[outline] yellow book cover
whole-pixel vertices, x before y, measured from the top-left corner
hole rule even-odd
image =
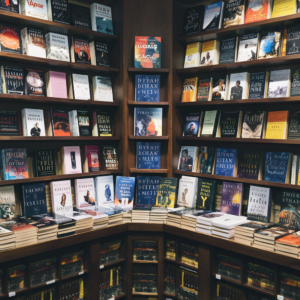
[[[185,79],[183,87],[182,97],[181,102],[195,102],[196,100],[197,91],[198,79],[196,76],[195,78]]]
[[[210,41],[208,41],[203,43],[202,48],[202,52],[205,52],[214,50],[215,48],[216,41],[214,40]]]
[[[269,112],[268,115],[267,124],[266,135],[265,139],[285,139],[286,137],[286,132],[288,117],[288,111],[275,111],[273,112]]]
[[[284,29],[283,34],[282,49],[281,57],[282,56],[286,56],[286,50],[287,34],[287,29]]]
[[[201,44],[202,43],[198,42],[196,43],[195,43],[187,45],[186,52],[184,67],[185,68],[193,67],[197,67],[199,64],[200,54],[200,50]]]
[[[274,0],[273,8],[272,13],[272,18],[274,18],[288,15],[293,14],[296,12],[296,0]]]
[[[175,178],[161,178],[160,181],[159,187],[157,192],[156,203],[157,206],[167,207],[174,208],[176,195],[177,179]]]

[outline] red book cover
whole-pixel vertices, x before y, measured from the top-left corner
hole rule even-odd
[[[82,63],[91,64],[91,57],[90,53],[89,42],[85,40],[77,39],[73,39],[74,54],[75,62],[78,63]]]
[[[1,47],[1,51],[15,53],[21,53],[21,47],[20,30],[14,26],[10,25],[5,25],[1,24],[1,31],[0,35]]]
[[[280,243],[288,245],[297,246],[295,247],[300,247],[300,236],[296,231],[295,233],[285,236],[276,240],[276,243]]]
[[[265,20],[268,18],[268,14],[270,3],[270,1],[268,0],[257,1],[255,0],[249,0],[247,4],[247,6],[245,16],[245,24],[248,23],[260,21]]]
[[[97,146],[85,146],[85,157],[88,161],[88,166],[89,172],[95,172],[100,170],[99,155],[99,147]]]
[[[54,136],[71,136],[69,119],[68,114],[66,111],[61,110],[51,109],[51,117],[52,131]]]

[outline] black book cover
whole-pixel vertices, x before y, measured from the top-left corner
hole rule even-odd
[[[20,29],[13,25],[2,24],[0,25],[1,31],[0,33],[1,39],[0,38],[1,44],[1,51],[6,52],[22,54],[22,49],[21,38]]]
[[[236,42],[237,38],[235,37],[236,38],[226,39],[221,41],[220,45],[219,64],[235,63],[236,51]]]
[[[97,120],[98,132],[99,136],[105,136],[112,135],[112,131],[111,116],[109,112],[106,112],[102,111],[100,112],[96,112]]]
[[[265,88],[266,77],[267,75],[265,71],[263,72],[252,73],[250,74],[249,93],[249,99],[253,99],[264,98]]]
[[[14,94],[23,95],[24,93],[24,72],[22,68],[14,67],[10,67],[6,66],[5,68],[4,66],[4,72],[6,89],[6,93],[9,94]]]
[[[220,127],[221,137],[236,137],[237,135],[238,126],[239,122],[239,111],[223,111],[221,112],[220,123]]]
[[[201,4],[200,6],[193,7],[186,10],[185,21],[183,30],[185,35],[190,34],[195,34],[200,32],[202,25],[202,23],[204,8]]]
[[[212,97],[212,101],[216,101],[225,100],[226,86],[226,76],[222,76],[218,75],[213,77]]]
[[[300,26],[292,26],[287,29],[286,52],[286,55],[290,55],[299,54],[300,52]]]
[[[25,95],[29,95],[46,96],[46,87],[45,82],[44,71],[40,70],[29,69],[25,69],[25,81],[24,79],[25,85]]]
[[[78,121],[80,136],[91,136],[91,131],[90,124],[89,113],[88,111],[84,111],[78,110],[77,113],[78,117]]]
[[[291,111],[290,113],[289,120],[288,138],[289,139],[300,139],[300,111],[294,111],[296,112]]]
[[[265,125],[266,117],[266,112],[262,111],[248,111],[244,113],[244,115],[242,129],[242,135],[241,133],[242,138],[262,138],[263,133],[263,129]]]
[[[34,184],[30,184],[24,185],[22,186],[23,198],[23,216],[30,217],[33,215],[36,215],[43,214],[47,213],[47,206],[46,199],[45,184],[43,183],[36,183]]]
[[[73,26],[82,28],[87,29],[91,29],[90,10],[90,8],[85,6],[79,5],[72,3],[69,4],[70,9],[71,19],[71,25]]]
[[[91,64],[91,57],[90,53],[89,42],[86,40],[74,38],[72,38],[71,41],[73,48],[74,53],[75,63],[78,63]]]
[[[0,9],[3,10],[19,14],[19,1],[17,0],[0,0]]]
[[[70,124],[68,114],[68,112],[63,110],[54,109],[50,109],[51,121],[52,131],[54,136],[71,136],[70,128]]]
[[[238,163],[238,168],[237,177],[240,178],[244,178],[248,179],[259,180],[259,176],[260,166],[262,162],[262,153],[258,151],[254,151],[245,149],[241,149],[240,155]]]
[[[64,24],[70,25],[70,11],[69,7],[68,0],[47,0],[51,2],[52,17],[52,21]]]
[[[0,136],[20,136],[20,124],[19,113],[16,111],[0,111]]]
[[[243,12],[245,8],[245,0],[228,0],[230,1],[224,3],[223,22],[223,28],[226,28],[230,26],[243,24],[242,15],[243,17]]]
[[[216,181],[211,179],[202,178],[198,178],[198,188],[196,205],[196,209],[207,210],[213,210],[214,206],[215,196],[216,185]]]
[[[291,80],[291,89],[290,96],[299,96],[300,94],[300,69],[297,68],[296,70],[293,70]]]
[[[49,176],[56,175],[55,166],[54,150],[35,150],[34,153],[34,162],[36,177]]]
[[[110,62],[108,46],[106,43],[102,43],[95,41],[95,49],[96,65],[108,66],[108,67],[110,66]]]

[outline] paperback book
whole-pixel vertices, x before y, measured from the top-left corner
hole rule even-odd
[[[92,132],[93,136],[112,136],[113,132],[112,131],[111,117],[110,112],[101,111],[97,111],[93,113],[93,127]]]
[[[60,1],[54,0],[48,0],[48,19],[51,21],[60,23],[68,25],[70,25],[70,12],[69,5],[67,0],[58,0]]]
[[[203,42],[202,47],[201,55],[200,66],[205,66],[214,65],[218,64],[219,60],[219,49],[220,45],[219,41],[215,40],[211,40],[213,41],[209,41]]]
[[[258,72],[250,73],[249,94],[248,98],[250,99],[267,98],[268,88],[269,76],[269,72],[265,71],[261,72]]]
[[[62,164],[62,174],[75,174],[82,173],[81,161],[80,148],[79,146],[66,146],[61,148],[60,152]]]
[[[198,43],[188,44],[186,48],[186,53],[184,63],[184,68],[198,67],[200,64],[200,56],[202,44],[200,42],[196,42]]]
[[[70,127],[70,123],[68,113],[67,111],[55,109],[50,109],[51,123],[52,130],[52,134],[50,135],[57,136],[71,136]]]
[[[221,205],[220,209],[221,213],[231,214],[233,215],[240,216],[241,214],[242,203],[243,197],[243,183],[225,182],[224,180],[223,185],[222,192]]]
[[[38,177],[47,176],[51,176],[56,175],[55,161],[54,150],[49,149],[47,150],[37,149],[39,150],[34,150],[34,166],[35,176]]]
[[[16,111],[0,111],[0,136],[20,136],[21,134],[21,122],[19,113]]]
[[[204,7],[201,5],[198,6],[186,9],[185,18],[183,29],[184,31],[184,35],[193,34],[199,33],[201,31],[201,27],[203,18]]]
[[[74,181],[76,200],[76,205],[77,209],[83,208],[89,206],[97,206],[98,204],[96,200],[95,193],[94,182],[94,178],[84,178],[80,179],[75,179]]]
[[[6,11],[19,14],[19,0],[11,1],[1,0],[0,3],[0,9]]]
[[[94,102],[95,101],[102,101],[113,102],[113,92],[111,78],[107,77],[99,76],[94,76],[93,78],[92,76],[93,92],[92,94]]]
[[[115,200],[114,193],[114,180],[113,175],[110,175],[106,176],[99,176],[95,177],[95,189],[97,202],[99,206],[104,205],[110,205],[114,204],[114,198]]]
[[[249,90],[249,83],[250,73],[246,72],[242,72],[244,73],[232,73],[230,76],[228,99],[229,100],[237,100],[246,99],[248,98]]]
[[[24,108],[21,112],[22,114],[23,136],[45,136],[45,129],[44,114],[43,110],[36,109],[32,109]]]
[[[161,176],[137,176],[136,179],[136,196],[137,194],[136,204],[140,205],[140,204],[144,205],[145,204],[155,205],[156,201],[157,193],[159,186]]]
[[[70,15],[71,17],[70,19],[71,25],[77,27],[85,29],[91,29],[91,15],[90,8],[89,4],[82,2],[75,1],[71,0],[72,1],[69,0]]]
[[[161,143],[159,142],[137,142],[136,163],[136,168],[139,169],[160,169],[161,167]]]
[[[46,86],[44,72],[43,70],[29,69],[25,68],[24,81],[25,95],[36,96],[46,96]]]
[[[287,28],[286,43],[286,50],[285,54],[287,55],[291,55],[298,54],[300,53],[300,47],[299,49],[300,43],[300,26],[298,25],[292,25],[294,26],[290,26]]]
[[[268,92],[268,98],[290,97],[291,76],[291,70],[289,69],[285,69],[283,70],[274,70],[270,72],[270,76]]]
[[[237,60],[238,62],[249,61],[255,60],[257,56],[257,51],[260,37],[260,33],[255,33],[251,34],[247,34],[243,35],[240,37],[238,54],[238,58]]]
[[[289,112],[287,111],[269,111],[267,121],[266,134],[265,138],[268,139],[286,139],[287,137],[288,132],[288,128]]]
[[[286,138],[291,139],[300,139],[300,112],[298,111],[294,111],[296,112],[291,112],[289,118],[289,122],[288,137]]]
[[[223,17],[223,11],[224,5],[223,1],[221,1],[211,4],[205,6],[205,10],[204,14],[202,30],[205,31],[217,29],[221,28],[222,21]]]
[[[3,90],[3,93],[8,94],[24,95],[24,70],[21,68],[17,67],[1,66],[1,75],[3,82],[2,86]]]
[[[300,69],[297,68],[296,70],[293,70],[291,78],[291,87],[290,96],[299,96],[300,94]]]
[[[197,167],[197,161],[198,157],[199,149],[198,147],[190,146],[182,146],[181,149],[178,164],[178,170],[184,171],[195,172]]]
[[[28,1],[22,0],[20,1],[21,13],[24,15],[28,16],[45,20],[48,20],[47,3],[47,1],[45,0],[40,0]]]
[[[238,166],[237,178],[244,178],[256,180],[262,180],[263,164],[263,157],[262,152],[244,149],[241,149]]]
[[[77,100],[90,100],[90,93],[89,80],[88,75],[76,74],[73,73],[68,79],[69,79],[69,85],[70,89],[69,90],[69,97]]]
[[[190,208],[194,208],[196,205],[197,194],[198,182],[198,177],[193,177],[185,176],[179,180],[178,194],[177,201],[177,205],[186,207]]]
[[[212,111],[205,111],[204,118],[201,131],[201,136],[208,136],[215,137],[216,135],[218,125],[219,121],[220,113],[219,111],[214,110]]]
[[[80,39],[72,37],[70,40],[71,50],[70,48],[71,58],[71,62],[87,64],[91,64],[91,57],[89,44],[88,40]]]
[[[176,197],[177,179],[175,178],[161,178],[159,184],[159,186],[156,199],[156,205],[158,206],[165,207],[174,208]]]
[[[45,35],[46,49],[46,57],[49,59],[61,60],[62,61],[70,62],[69,46],[68,37],[67,35],[63,35],[51,32],[50,32]]]
[[[160,75],[135,75],[135,101],[154,102],[159,102],[160,100]]]
[[[244,138],[264,138],[267,113],[263,111],[246,111],[244,114],[242,128],[242,132],[241,137]]]
[[[239,41],[239,37],[234,37],[236,38],[224,39],[226,40],[221,40],[220,45],[219,64],[223,64],[232,63],[236,62],[237,58],[237,56],[238,50],[237,52]]]
[[[242,113],[243,112],[237,111],[222,111],[220,116],[219,127],[219,132],[218,136],[223,138],[224,137],[230,137],[239,138],[241,133]]]
[[[247,3],[245,15],[245,24],[258,21],[262,21],[270,18],[271,17],[272,7],[272,2],[274,1],[268,0],[257,1],[255,0],[248,0]]]
[[[114,34],[113,27],[112,15],[112,11],[111,7],[97,3],[93,3],[90,7],[91,19],[91,26],[92,30],[104,33],[113,35]]]
[[[226,28],[232,26],[244,24],[244,18],[245,4],[245,0],[237,0],[239,1],[234,0],[230,0],[227,2],[225,2],[224,7],[223,19],[222,28]]]
[[[134,110],[134,135],[137,136],[162,136],[162,113],[163,109],[161,108],[144,108],[136,107]]]
[[[44,34],[43,30],[34,29],[26,27],[21,30],[22,48],[22,54],[38,57],[42,58],[46,58],[46,47],[44,38]]]
[[[214,172],[214,160],[215,154],[214,152],[215,148],[213,147],[202,146],[200,147],[199,148],[199,153],[197,171],[198,173],[211,174],[215,173]]]
[[[94,65],[105,66],[109,67],[110,65],[110,56],[108,44],[95,41],[93,41],[89,43],[91,56],[91,64]]]
[[[116,147],[111,145],[102,145],[102,151],[103,155],[104,167],[106,170],[118,170],[118,159]]]
[[[22,49],[21,34],[20,29],[12,25],[1,24],[0,27],[0,34],[1,38],[0,45],[0,49],[2,52],[6,52],[20,54],[22,53]]]
[[[226,100],[227,98],[228,83],[229,79],[228,78],[229,76],[218,75],[213,77],[212,90],[212,95],[211,100],[214,101]]]
[[[183,88],[181,102],[195,102],[197,98],[197,87],[198,79],[196,76],[195,78],[185,79],[183,86]]]
[[[49,71],[45,74],[46,85],[47,95],[49,97],[62,98],[66,99],[68,98],[67,89],[67,82],[66,73],[63,72]]]
[[[198,78],[198,82],[197,97],[197,101],[210,101],[211,99],[211,89],[212,85],[211,82],[211,78],[203,79]]]
[[[71,182],[70,180],[66,180],[64,181],[58,181],[50,182],[52,209],[53,213],[56,213],[64,216],[69,213],[73,212],[72,197],[71,186]]]
[[[281,31],[262,31],[261,36],[259,53],[258,54],[258,59],[262,59],[269,58],[277,57],[279,55],[280,45],[281,35]]]
[[[198,178],[198,189],[197,194],[196,209],[207,210],[212,210],[214,209],[215,195],[216,185],[216,181],[211,179],[202,178]]]
[[[79,132],[80,136],[91,136],[91,132],[90,123],[89,113],[88,111],[78,110],[77,113],[78,120]]]
[[[127,207],[133,207],[134,200],[135,184],[135,177],[129,177],[117,176],[116,179],[115,195],[115,199],[114,203],[117,205],[121,205]]]
[[[4,186],[0,187],[0,219],[1,221],[6,220],[10,220],[16,217],[17,215],[17,210],[16,197],[14,187],[14,185],[7,185],[9,186]]]
[[[84,158],[83,169],[84,173],[95,172],[99,171],[100,170],[99,153],[99,147],[94,145],[86,145],[84,148]]]
[[[190,113],[186,116],[185,120],[183,132],[183,136],[198,136],[198,133],[200,129],[201,119],[202,113]]]
[[[223,176],[236,177],[237,172],[238,156],[238,150],[236,149],[231,149],[217,148],[216,151],[216,160],[215,171],[215,175]]]

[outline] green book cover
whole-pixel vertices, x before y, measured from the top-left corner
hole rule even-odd
[[[177,179],[175,178],[161,178],[160,181],[156,199],[156,205],[166,207],[174,208],[176,197]]]
[[[214,205],[215,198],[216,182],[215,180],[203,178],[199,178],[198,181],[198,188],[196,205],[196,209],[211,210],[213,209]]]

